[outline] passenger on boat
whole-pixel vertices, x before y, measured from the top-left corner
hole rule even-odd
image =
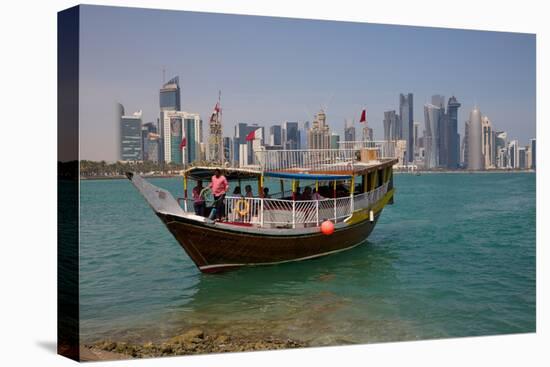
[[[325,199],[326,198],[321,195],[320,195],[316,188],[313,189],[312,200],[316,200],[316,201]]]
[[[268,187],[264,187],[263,190],[263,198],[270,198],[269,192],[269,188]]]
[[[202,185],[202,180],[198,180],[197,185],[193,188],[192,192],[192,196],[194,203],[194,210],[196,215],[204,216],[205,214],[205,201],[203,195],[202,197],[204,187]]]
[[[222,174],[220,169],[215,169],[214,174],[211,179],[211,182],[208,187],[212,190],[212,194],[214,198],[214,207],[216,211],[216,219],[220,220],[224,217],[225,209],[225,202],[224,204],[225,195],[229,187],[227,180]]]
[[[242,195],[240,186],[236,186],[234,190],[232,195],[235,196],[242,197]]]
[[[310,186],[306,186],[301,196],[300,200],[312,200],[312,190]]]
[[[245,197],[250,198],[254,197],[253,196],[252,188],[251,185],[246,185],[245,188]]]

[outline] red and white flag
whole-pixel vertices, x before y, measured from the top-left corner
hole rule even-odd
[[[249,133],[246,137],[246,141],[252,141],[256,139],[261,139],[262,137],[261,131],[262,132],[261,128],[259,128]]]
[[[360,123],[362,123],[366,122],[366,109],[363,109],[361,115],[360,119]]]
[[[183,137],[180,144],[179,149],[182,150],[186,145],[186,137]]]

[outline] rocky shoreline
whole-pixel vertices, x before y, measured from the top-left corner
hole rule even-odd
[[[307,343],[297,340],[267,336],[238,336],[222,334],[214,334],[206,333],[201,329],[191,329],[184,333],[160,343],[149,342],[145,343],[135,343],[117,342],[106,340],[84,345],[84,360],[106,360],[130,358],[141,358],[186,355],[213,353],[271,350],[307,347]]]

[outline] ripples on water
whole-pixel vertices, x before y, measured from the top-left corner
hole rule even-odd
[[[340,344],[529,332],[535,332],[535,174],[457,174],[395,175],[396,192],[395,205],[387,207],[368,241],[352,250],[310,261],[244,269],[217,275],[204,275],[200,273],[131,184],[125,180],[85,181],[81,183],[81,262],[80,291],[81,333],[84,342],[105,338],[141,341],[166,338],[191,325],[247,334],[267,334],[299,338],[315,345]],[[181,179],[157,179],[153,182],[181,196]]]

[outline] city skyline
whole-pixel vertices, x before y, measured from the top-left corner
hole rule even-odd
[[[222,90],[224,136],[229,136],[237,123],[256,123],[265,128],[288,121],[311,121],[321,107],[327,107],[327,121],[333,131],[343,136],[345,119],[358,121],[362,109],[367,108],[368,125],[374,129],[375,139],[383,139],[384,110],[399,110],[399,93],[414,94],[414,121],[424,125],[423,106],[435,94],[457,97],[462,104],[458,118],[458,132],[462,133],[470,110],[478,104],[494,124],[524,145],[535,136],[535,35],[356,23],[135,9],[83,6],[81,52],[81,159],[115,161],[117,154],[113,109],[115,102],[123,103],[127,111],[143,110],[143,123],[154,121],[159,116],[158,93],[163,83],[162,72],[164,67],[166,80],[179,74],[181,82],[181,110],[199,114],[206,122],[217,99],[218,90]],[[406,60],[383,57],[386,53],[395,49],[408,51]],[[430,44],[437,52],[437,57],[427,59],[423,56],[429,49]],[[184,26],[200,26],[200,32],[186,32]],[[223,56],[212,59],[213,52]],[[247,31],[256,29],[254,36]],[[124,34],[115,30],[125,28]]]

